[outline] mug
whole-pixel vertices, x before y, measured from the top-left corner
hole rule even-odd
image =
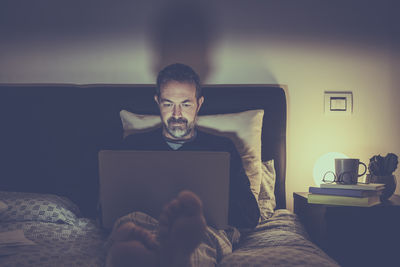
[[[326,182],[334,182],[344,184],[357,184],[358,180],[358,177],[362,176],[366,173],[367,169],[367,167],[365,163],[359,161],[359,159],[340,158],[336,158],[338,159],[335,159],[335,173],[328,171],[324,176],[323,181]],[[333,181],[326,181],[326,175],[330,173],[332,173],[334,178]],[[364,170],[360,175],[359,172],[359,165],[363,165],[364,166]]]

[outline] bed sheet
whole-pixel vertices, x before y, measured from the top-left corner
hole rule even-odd
[[[104,266],[105,258],[105,252],[104,243],[106,239],[106,235],[92,220],[84,218],[79,218],[72,224],[33,221],[13,222],[4,222],[0,223],[0,232],[10,231],[19,229],[23,230],[25,237],[35,243],[35,245],[15,247],[12,248],[13,253],[9,255],[0,256],[0,266],[39,266],[43,267],[82,266]]]
[[[35,245],[14,247],[10,250],[11,254],[0,256],[0,266],[81,266],[104,266],[106,255],[106,245],[107,235],[93,220],[79,217],[79,213],[69,201],[52,196],[25,194],[3,192],[0,196],[9,206],[7,211],[2,214],[0,222],[0,232],[16,230],[22,230],[26,238],[33,241]],[[241,266],[338,266],[336,262],[326,255],[323,251],[310,241],[302,225],[295,214],[287,210],[281,209],[275,211],[272,217],[260,223],[256,229],[242,232],[241,240],[232,253],[222,259],[219,265],[232,267]]]
[[[275,211],[273,216],[269,219],[263,222],[254,230],[242,232],[241,241],[235,249],[233,253],[227,256],[221,261],[220,266],[227,266],[231,267],[242,266],[261,266],[259,267],[272,266],[276,267],[283,266],[338,266],[338,264],[326,254],[321,249],[311,242],[302,225],[295,214],[285,209],[280,209]]]

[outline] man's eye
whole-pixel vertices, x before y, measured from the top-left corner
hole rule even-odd
[[[165,107],[170,107],[173,105],[169,103],[163,103],[162,106]]]
[[[185,103],[181,105],[184,107],[191,107],[192,105],[188,103]]]

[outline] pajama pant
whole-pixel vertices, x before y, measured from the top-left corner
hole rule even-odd
[[[206,234],[204,239],[191,255],[191,267],[203,266],[201,267],[216,266],[220,262],[223,257],[231,253],[233,245],[239,242],[240,233],[236,228],[232,227],[225,230],[217,230],[207,226],[206,230]],[[157,236],[158,234],[158,221],[155,219],[141,212],[133,212],[118,219],[115,223],[112,231],[114,231],[120,226],[125,223],[132,222],[136,225],[148,230]],[[113,241],[110,237],[106,245],[107,249],[111,248]],[[110,260],[107,255],[107,267],[111,267]]]

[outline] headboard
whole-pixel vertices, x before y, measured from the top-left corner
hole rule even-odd
[[[98,179],[97,152],[102,149],[112,148],[122,139],[122,128],[118,113],[122,109],[144,114],[158,114],[158,108],[153,99],[155,85],[108,85],[104,84],[82,85],[60,84],[0,84],[0,115],[2,126],[0,133],[1,156],[0,181],[0,190],[52,193],[68,196],[76,202],[87,216],[95,216],[98,191]],[[238,112],[253,109],[265,109],[262,136],[262,160],[275,159],[276,177],[275,194],[278,208],[286,208],[285,185],[286,155],[286,101],[285,90],[280,85],[205,85],[202,92],[206,99],[199,115]]]

